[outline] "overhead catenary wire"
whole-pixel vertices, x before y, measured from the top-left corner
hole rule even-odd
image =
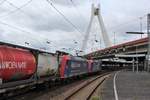
[[[5,2],[6,2],[13,7],[17,9],[12,11],[8,13],[7,12],[7,16],[14,13],[18,11],[20,11],[25,14],[27,14],[21,10],[21,9],[30,4],[33,0],[30,0],[26,3],[19,7],[15,6],[14,4],[7,0],[3,0],[0,4],[0,5],[4,3]],[[0,20],[0,24],[2,24],[14,29],[15,29],[24,33],[28,33],[34,35],[32,33],[22,29],[16,27],[8,24],[1,21]],[[32,37],[29,38],[32,38],[34,40],[40,42],[37,38],[36,40]],[[42,47],[44,45],[40,43]],[[5,16],[0,16],[1,17],[7,17]],[[25,35],[29,37],[28,35],[25,34]],[[49,40],[48,39],[48,41],[49,41]]]
[[[147,15],[148,14],[144,14],[144,15],[140,17],[136,17],[128,21],[114,26],[110,28],[110,32],[111,30],[114,34],[115,32],[115,38],[116,36],[116,31],[121,29],[122,28],[127,26],[128,25],[132,24],[136,22],[137,24],[140,20],[140,31],[144,31],[142,30],[143,26],[142,24],[141,26],[142,21],[141,23],[141,18],[143,20]],[[142,38],[142,35],[139,37]],[[139,21],[138,22],[138,20],[139,20]],[[138,27],[138,26],[137,25],[137,27]],[[115,42],[115,44],[116,44],[116,43]]]
[[[9,1],[6,1],[6,2],[17,10],[18,10],[22,13],[23,13],[27,15],[25,12],[15,5]],[[14,11],[14,13],[15,13],[15,12]]]
[[[84,19],[86,19],[80,12],[80,11],[77,6],[73,0],[69,0],[77,12],[78,14],[82,19],[83,20],[86,22],[88,22]]]
[[[6,17],[11,14],[15,13],[25,7],[30,4],[33,0],[30,0],[26,2],[26,3],[19,7],[15,7],[16,9],[7,13],[4,15],[0,16],[1,17]],[[15,6],[13,4],[8,1],[9,4],[13,6]]]
[[[26,13],[18,7],[12,3],[8,1],[6,2],[8,3],[13,7],[19,10],[20,12],[25,14],[26,15],[30,16],[30,15]],[[49,41],[47,38],[43,38],[46,39]],[[34,0],[32,0],[32,1],[33,1]],[[28,31],[28,33],[29,33],[29,32]],[[40,35],[40,37],[41,37],[41,36]]]
[[[114,26],[110,28],[110,30],[114,30],[112,31],[119,29],[121,28],[119,27],[122,27],[134,22],[135,21],[140,19],[138,18],[142,18],[142,19],[146,17],[148,15],[145,14],[144,16],[138,17],[124,23],[119,24]]]
[[[23,6],[19,7],[16,6],[12,3],[8,1],[7,3],[8,3],[13,7],[17,9],[13,11],[10,11],[12,12],[7,15],[9,15],[14,13],[18,11],[20,11],[24,13],[26,12],[23,12],[22,7],[23,9]],[[20,31],[25,33],[29,33],[32,34],[32,33],[25,30],[23,30],[19,28],[8,24],[1,21],[0,23],[7,26]],[[27,6],[27,2],[25,5],[24,3],[24,8],[26,4]],[[31,2],[32,0],[29,1]],[[29,2],[28,3],[29,5]]]
[[[22,10],[18,7],[12,3],[8,1],[6,2],[8,3],[13,7],[17,9],[21,12],[29,16],[29,15]],[[49,39],[45,38],[43,38],[48,40],[46,41],[51,41]],[[23,31],[23,32],[27,32],[28,31]],[[39,37],[41,37],[40,35]],[[13,28],[14,28],[14,27],[13,26]],[[16,28],[15,27],[15,29],[16,29]],[[18,28],[17,29],[18,31]],[[21,31],[22,31],[22,30],[21,29]],[[28,33],[29,33],[30,32],[28,32]]]
[[[52,7],[54,8],[56,12],[57,12],[63,17],[65,21],[69,23],[74,29],[82,35],[84,36],[81,32],[69,19],[60,11],[56,8],[52,2],[54,2],[52,0],[48,1],[50,0],[46,0],[51,6]],[[50,1],[51,1],[51,2],[50,3]]]
[[[25,30],[23,30],[19,28],[13,26],[3,22],[0,22],[1,24],[6,25],[7,25],[7,26],[20,31],[25,33],[29,33],[33,35],[32,33]],[[13,7],[17,9],[17,11],[19,11],[25,14],[28,14],[26,13],[21,9],[12,3],[8,1],[6,2],[11,5]],[[43,38],[47,40],[45,41],[51,41],[49,39],[45,38]],[[38,42],[40,42],[39,39]],[[40,37],[41,37],[41,36],[40,35]],[[30,36],[30,38],[31,38],[31,37]],[[34,39],[33,38],[33,40],[34,40]]]
[[[52,2],[54,2],[52,0],[48,1],[50,0],[46,0],[55,10],[56,11],[69,23],[74,29],[80,33],[81,33],[79,29],[78,31],[78,29],[66,16],[60,11],[56,8]],[[51,1],[51,2],[50,3],[50,1]]]
[[[52,0],[48,1],[50,0],[46,0],[55,10],[56,11],[69,23],[76,31],[80,33],[80,36],[81,34],[83,38],[84,36],[85,35],[81,33],[79,29],[78,31],[78,29],[66,16],[53,5],[53,1]],[[51,1],[51,2],[50,3],[50,1]]]
[[[31,32],[24,30],[15,26],[8,24],[4,22],[0,21],[0,24],[7,26],[13,29],[15,29],[21,32],[31,34],[33,35]],[[37,38],[36,40],[34,39],[36,38],[30,37],[31,38],[34,40],[39,42],[41,45],[42,46],[46,46],[42,44],[41,41],[40,42]],[[29,37],[28,35],[25,34],[25,35]]]
[[[23,10],[22,10],[18,7],[12,3],[8,1],[7,3],[8,3],[13,7],[17,9],[21,12],[25,14],[27,13],[23,12]]]

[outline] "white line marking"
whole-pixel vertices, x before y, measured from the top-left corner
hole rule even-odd
[[[119,72],[116,72],[116,73],[113,80],[114,87],[115,99],[115,100],[119,100],[118,97],[118,95],[116,87],[116,77]]]

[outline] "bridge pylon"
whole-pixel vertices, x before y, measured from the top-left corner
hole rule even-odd
[[[105,46],[106,47],[110,47],[112,44],[107,33],[103,20],[100,10],[100,4],[98,4],[98,8],[97,6],[96,8],[94,4],[92,4],[91,11],[91,15],[90,22],[87,28],[86,34],[85,35],[82,46],[81,50],[84,54],[87,44],[87,42],[89,38],[90,32],[92,25],[93,20],[96,16],[98,19],[98,20],[100,27],[104,42]]]

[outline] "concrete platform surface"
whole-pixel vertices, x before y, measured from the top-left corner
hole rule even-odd
[[[139,73],[128,71],[120,71],[115,73],[103,83],[101,90],[101,93],[100,98],[103,100],[150,100],[150,73],[144,72],[137,72]]]

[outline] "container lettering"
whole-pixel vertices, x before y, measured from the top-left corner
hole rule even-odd
[[[6,61],[4,62],[0,62],[0,69],[16,69],[14,68],[25,69],[26,67],[26,62],[20,62],[10,61]]]

